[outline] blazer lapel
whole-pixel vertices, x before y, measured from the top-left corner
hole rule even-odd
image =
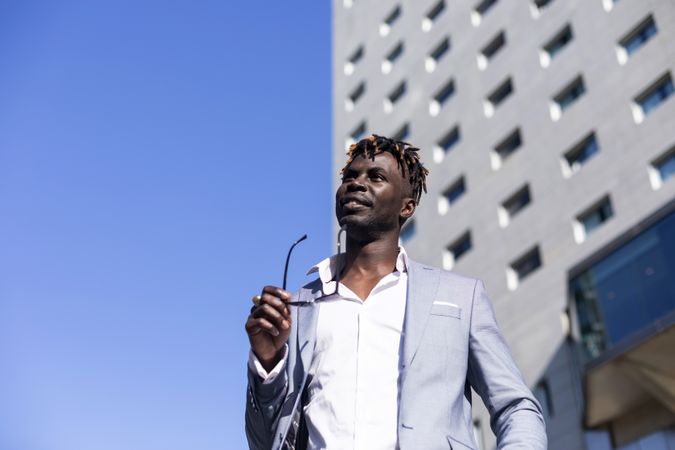
[[[316,329],[318,317],[318,307],[314,304],[314,300],[322,295],[320,279],[318,283],[314,283],[307,289],[301,290],[298,300],[301,301],[311,302],[305,305],[295,307],[297,311],[296,317],[298,350],[302,364],[303,370],[306,373],[310,365],[316,339]]]
[[[408,270],[408,277],[407,298],[403,331],[404,331],[403,342],[403,353],[404,369],[406,369],[411,365],[425,329],[436,293],[438,288],[440,277],[438,269],[426,266],[409,259]]]

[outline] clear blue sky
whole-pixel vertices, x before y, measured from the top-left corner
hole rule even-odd
[[[310,0],[287,2],[48,0],[4,2],[0,8],[0,449],[5,450],[208,450],[245,448],[243,421],[247,343],[243,327],[252,296],[266,283],[281,283],[285,254],[291,243],[305,232],[311,237],[298,248],[291,264],[290,288],[304,283],[306,269],[333,249],[330,152],[330,2]]]

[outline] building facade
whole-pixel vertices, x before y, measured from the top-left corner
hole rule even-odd
[[[491,295],[500,325],[524,376],[544,406],[551,449],[675,449],[675,357],[674,317],[675,301],[675,3],[671,0],[333,0],[333,165],[336,181],[349,144],[372,133],[394,137],[420,146],[425,164],[430,170],[428,192],[401,235],[408,252],[417,260],[483,279]],[[475,445],[486,450],[496,446],[485,408],[475,399]]]

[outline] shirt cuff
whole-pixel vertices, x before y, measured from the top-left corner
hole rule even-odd
[[[267,384],[272,383],[285,367],[288,351],[288,347],[286,343],[284,346],[282,358],[269,373],[265,370],[260,362],[252,350],[249,353],[249,368],[261,378],[263,384]]]

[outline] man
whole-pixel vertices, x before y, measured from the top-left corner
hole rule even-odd
[[[523,382],[496,323],[494,313],[481,282],[412,261],[398,244],[401,227],[413,214],[426,184],[427,170],[421,165],[416,148],[375,134],[351,146],[336,197],[336,217],[346,233],[346,253],[324,260],[311,270],[320,276],[292,296],[278,287],[265,286],[245,324],[251,345],[246,413],[246,432],[251,449],[307,448],[353,449],[475,449],[471,413],[471,387],[480,395],[488,409],[499,449],[546,449],[546,435],[541,408]]]

